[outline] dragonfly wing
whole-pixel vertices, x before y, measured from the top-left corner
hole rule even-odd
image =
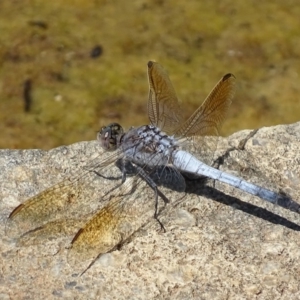
[[[44,244],[47,240],[49,241],[54,239],[56,240],[61,238],[65,240],[65,244],[67,247],[68,242],[85,223],[87,219],[91,217],[91,213],[80,217],[71,219],[71,218],[60,219],[48,222],[46,224],[36,228],[34,230],[28,231],[20,236],[17,240],[17,245],[21,247],[35,245]],[[70,238],[67,241],[66,238]]]
[[[127,179],[120,189],[120,194],[115,196],[102,208],[94,215],[90,219],[76,234],[71,243],[71,248],[68,256],[68,260],[72,267],[79,266],[81,262],[93,261],[101,254],[111,251],[117,246],[123,243],[136,231],[143,225],[147,223],[149,219],[153,218],[155,203],[153,193],[149,188],[148,184],[138,176],[134,176]],[[151,194],[151,200],[149,197]]]
[[[8,219],[7,231],[18,236],[18,242],[19,246],[39,244],[46,239],[57,238],[74,237],[68,256],[68,261],[74,268],[79,267],[88,260],[94,260],[101,254],[109,251],[121,244],[150,219],[152,219],[155,211],[155,199],[153,191],[149,188],[149,184],[132,166],[130,174],[124,183],[117,189],[110,189],[116,186],[111,177],[106,182],[108,186],[104,185],[95,172],[100,170],[102,174],[105,170],[111,176],[111,167],[110,163],[122,158],[121,153],[109,157],[105,161],[97,159],[91,163],[87,170],[81,173],[75,178],[65,180],[26,201],[13,211]],[[153,176],[153,180],[160,175],[168,183],[168,175],[164,175],[162,170],[154,174],[145,169],[145,173],[149,176]],[[93,190],[93,194],[86,194],[85,190]],[[158,195],[167,199],[159,190]],[[69,195],[72,195],[71,200],[67,199]],[[89,183],[92,188],[87,188]],[[85,203],[87,198],[89,203]],[[103,198],[99,193],[102,192]],[[87,175],[92,177],[88,179]]]
[[[168,75],[161,65],[155,62],[149,61],[148,64],[148,72],[149,86],[148,113],[151,124],[158,127],[163,130],[169,134],[172,134],[176,128],[180,125],[182,120],[182,116],[176,93]]]
[[[191,137],[196,139],[199,149],[196,151],[200,151],[201,158],[205,163],[210,164],[212,163],[212,157],[215,152],[218,139],[211,136],[218,135],[221,124],[225,118],[225,117],[235,93],[235,87],[236,79],[233,74],[225,74],[216,85],[199,108],[195,111],[189,119],[183,123],[179,129],[174,133],[181,137]]]
[[[214,135],[219,133],[219,129],[221,124],[224,120],[235,93],[235,86],[236,80],[234,75],[229,73],[222,77],[220,81],[216,85],[207,97],[202,104],[192,115],[187,121],[183,123],[176,133],[178,135],[184,137],[193,136]]]
[[[83,214],[88,214],[92,206],[93,199],[96,203],[104,191],[99,184],[99,177],[95,172],[105,171],[105,168],[115,161],[118,154],[117,152],[101,160],[99,156],[89,163],[89,166],[82,170],[77,175],[68,178],[57,184],[28,199],[13,210],[8,219],[6,225],[6,234],[14,239],[27,232],[38,228],[48,223],[56,220],[77,217]],[[87,197],[89,200],[89,205],[86,204]]]

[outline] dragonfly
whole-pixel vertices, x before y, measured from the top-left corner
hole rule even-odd
[[[220,126],[226,115],[235,93],[236,77],[230,73],[223,76],[215,86],[201,105],[186,121],[174,88],[167,73],[158,62],[149,61],[147,66],[149,83],[148,112],[150,125],[130,128],[126,133],[119,123],[112,123],[102,128],[96,137],[107,155],[99,155],[93,159],[75,176],[69,177],[20,204],[9,215],[6,230],[12,237],[42,236],[60,233],[64,235],[74,234],[70,245],[70,257],[75,257],[75,262],[88,258],[94,261],[101,254],[111,251],[121,244],[147,221],[143,214],[154,216],[164,230],[163,224],[159,219],[159,198],[163,200],[165,206],[170,201],[160,189],[160,183],[168,186],[172,183],[180,192],[185,190],[185,175],[210,178],[224,183],[267,201],[300,214],[300,205],[285,195],[248,182],[243,179],[212,167],[213,157],[217,140],[211,136],[219,134]],[[114,179],[103,175],[109,173],[112,165],[116,165],[120,172],[118,183],[111,188],[102,187],[86,200],[83,192],[95,183],[95,190],[97,186],[96,177],[103,177],[110,181]],[[153,189],[153,200],[135,193],[138,185]],[[87,221],[82,216],[87,201],[92,201],[92,197],[100,206],[84,212]],[[198,147],[199,159],[186,148],[188,140]],[[71,211],[67,217],[66,211]]]

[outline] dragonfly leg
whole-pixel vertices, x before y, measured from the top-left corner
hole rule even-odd
[[[110,193],[118,188],[126,181],[126,177],[127,173],[132,174],[132,169],[131,172],[127,172],[127,163],[124,159],[120,159],[116,162],[116,166],[121,170],[122,174],[123,175],[116,177],[105,176],[96,171],[93,171],[95,174],[103,178],[110,180],[117,180],[122,179],[121,182],[107,192],[106,191],[105,196],[110,194]]]
[[[142,179],[146,181],[146,182],[153,190],[155,194],[155,207],[154,218],[159,224],[163,232],[166,232],[165,228],[160,220],[159,221],[158,214],[159,216],[158,207],[158,196],[160,196],[163,200],[165,204],[165,205],[170,202],[168,198],[159,190],[156,184],[148,174],[139,166],[135,166],[137,173]]]
[[[112,180],[118,180],[122,178],[124,177],[122,176],[115,177],[109,176],[105,176],[96,171],[93,171],[96,175],[105,179]]]
[[[93,171],[95,174],[105,179],[112,180],[117,180],[122,179],[122,183],[124,183],[126,179],[126,174],[130,175],[134,175],[136,173],[133,166],[127,161],[123,158],[122,159],[118,159],[116,163],[115,164],[119,169],[122,173],[122,175],[120,176],[115,177],[111,176],[107,176],[103,175],[97,171]]]
[[[245,150],[245,147],[247,143],[258,131],[258,129],[254,129],[256,130],[252,130],[247,136],[247,137],[240,141],[238,146],[236,148],[235,146],[230,148],[226,150],[226,152],[215,160],[212,166],[217,169],[219,169],[220,165],[221,165],[224,163],[225,159],[229,157],[230,153],[231,152],[237,150],[241,150],[241,151]]]
[[[159,220],[158,215],[158,192],[159,192],[156,186],[155,193],[155,206],[154,219],[158,222],[160,226],[162,231],[163,231],[165,234],[166,230],[162,222]],[[163,195],[162,192],[161,194]]]

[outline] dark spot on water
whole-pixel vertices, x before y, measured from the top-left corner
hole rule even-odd
[[[96,45],[92,50],[90,54],[90,57],[95,58],[96,58],[102,55],[103,51],[103,50],[102,46],[98,45]]]
[[[28,23],[30,26],[34,26],[38,27],[42,29],[46,29],[48,28],[48,24],[44,21],[40,20],[30,20],[32,21],[28,21]]]

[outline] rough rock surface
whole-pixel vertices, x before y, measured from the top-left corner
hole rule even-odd
[[[102,151],[96,141],[80,143],[47,151],[35,150],[0,150],[0,299],[51,299],[55,298],[72,299],[174,299],[300,299],[300,215],[281,208],[217,182],[205,183],[201,180],[189,181],[187,187],[187,193],[180,193],[163,188],[171,202],[161,217],[167,232],[161,232],[156,222],[150,218],[150,222],[138,231],[122,247],[103,255],[81,277],[68,263],[68,250],[66,246],[71,240],[71,236],[49,239],[36,243],[18,243],[5,235],[5,226],[8,215],[16,206],[31,196],[58,182],[86,164],[95,153],[102,155]],[[275,188],[289,194],[295,201],[300,202],[300,153],[300,123],[260,129],[249,138],[243,149],[230,151],[224,155],[229,148],[237,147],[252,131],[239,132],[220,142],[216,157],[223,155],[223,162],[220,168],[241,175],[246,179],[270,188]],[[85,206],[91,205],[87,196]],[[154,197],[151,190],[148,198]],[[137,195],[143,191],[136,190]]]

